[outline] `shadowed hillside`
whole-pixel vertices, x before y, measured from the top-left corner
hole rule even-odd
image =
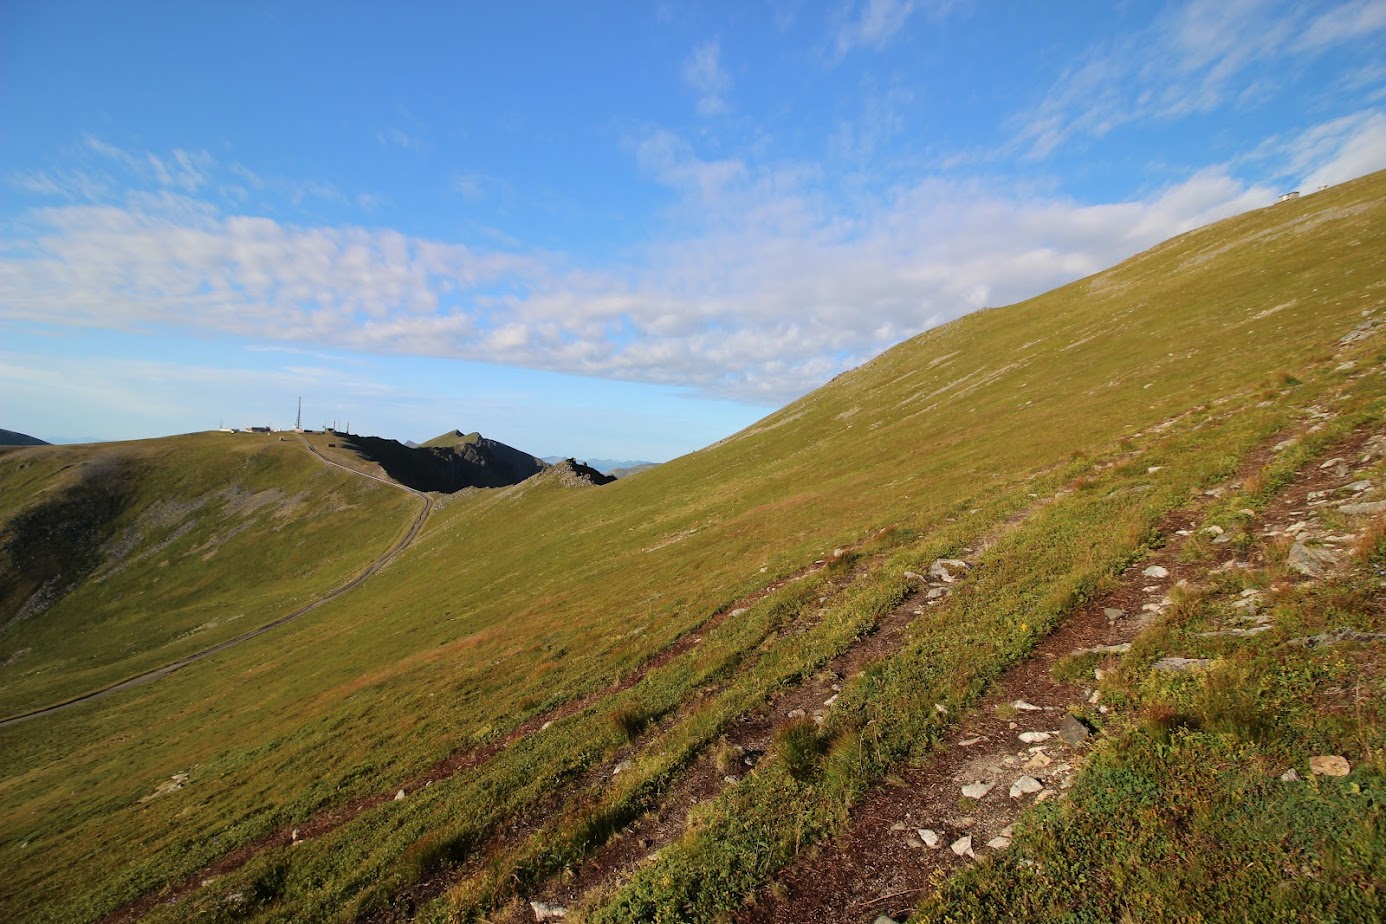
[[[1385,855],[1376,806],[1386,742],[1376,713],[1386,671],[1371,637],[1386,631],[1378,599],[1385,467],[1368,449],[1386,427],[1386,175],[1376,175],[1185,234],[1109,270],[1016,305],[980,312],[919,335],[716,445],[594,491],[557,476],[453,495],[437,504],[417,542],[358,589],[284,628],[123,696],[0,730],[0,844],[15,861],[0,882],[0,914],[39,921],[533,921],[553,902],[590,922],[727,921],[793,894],[775,876],[848,829],[871,794],[899,784],[986,701],[1008,760],[1029,743],[1006,738],[1023,706],[983,700],[1011,670],[1050,671],[1036,647],[1079,617],[1129,627],[1128,649],[1080,655],[1067,674],[1095,755],[1119,738],[1135,750],[1084,775],[1085,751],[1062,757],[1084,813],[1070,829],[1061,795],[1034,808],[1051,840],[1026,842],[1029,815],[1016,822],[1016,857],[1043,856],[976,879],[1024,917],[1053,877],[1073,904],[1175,890],[1193,860],[1245,872],[1264,851],[1271,871],[1244,888],[1295,907],[1347,882],[1317,907],[1375,910],[1371,859]],[[1292,755],[1309,776],[1309,756],[1342,756],[1355,775],[1283,792],[1284,825],[1225,833],[1197,801],[1207,769],[1270,792]],[[344,556],[363,540],[326,509],[311,533],[276,537],[266,547],[308,569],[329,541]],[[154,553],[127,594],[184,587],[193,606],[206,572]],[[952,776],[936,782],[951,831],[986,797],[1010,805],[1005,785],[957,794]],[[1063,837],[1090,830],[1140,856],[1138,882]],[[304,448],[287,445],[255,490],[308,476]],[[1292,554],[1337,562],[1347,584],[1317,584],[1290,565]],[[185,471],[196,444],[163,441],[155,472]],[[1254,604],[1269,629],[1244,636],[1231,617]],[[1161,825],[1158,843],[1133,843],[1125,819]],[[877,817],[872,832],[902,825],[897,853],[923,824]],[[1063,715],[1036,707],[1036,734],[1057,734]],[[1352,640],[1351,653],[1291,641],[1319,636]],[[131,622],[127,644],[145,644],[160,626]],[[1125,592],[1120,617],[1083,607]],[[1324,818],[1344,819],[1338,840],[1312,833]],[[1076,917],[1119,920],[1126,909],[1104,905]],[[1165,788],[1143,771],[1154,766],[1188,785]],[[871,924],[874,897],[841,918]],[[278,558],[241,559],[240,581]],[[1284,749],[1260,750],[1280,726],[1291,728]],[[250,473],[224,464],[227,491]],[[1165,657],[1205,673],[1156,670]],[[360,488],[341,482],[315,502]],[[1234,805],[1249,788],[1218,795]]]
[[[21,433],[4,429],[0,429],[0,447],[11,446],[49,445],[46,441]]]
[[[127,460],[99,455],[63,477],[61,469],[36,502],[6,523],[0,531],[0,636],[8,632],[21,620],[39,617],[97,569],[102,561],[104,549],[115,533],[117,517],[131,504],[138,474]]]
[[[350,578],[405,529],[416,505],[403,491],[327,467],[299,445],[250,434],[209,433],[129,443],[18,448],[0,456],[0,717],[43,706],[174,660],[270,621]]]
[[[417,490],[450,493],[466,488],[494,488],[516,484],[544,470],[543,462],[503,443],[483,437],[478,432],[466,435],[453,431],[414,447],[408,447],[393,440],[367,436],[341,436],[340,441],[344,447],[377,464],[393,479]]]

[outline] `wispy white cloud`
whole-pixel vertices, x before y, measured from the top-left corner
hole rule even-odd
[[[382,145],[420,152],[430,151],[430,145],[422,139],[417,136],[396,127],[390,127],[376,133],[376,141]]]
[[[115,204],[72,203],[35,210],[25,220],[38,234],[0,247],[0,318],[27,323],[135,330],[168,328],[239,335],[264,343],[298,348],[441,356],[668,385],[759,404],[787,401],[908,336],[982,306],[1008,303],[1103,268],[1174,234],[1269,201],[1281,190],[1247,184],[1222,167],[1209,168],[1136,200],[1097,205],[974,181],[929,178],[845,205],[828,191],[833,178],[798,164],[759,166],[741,159],[703,160],[688,141],[669,131],[654,131],[633,147],[633,154],[651,178],[676,191],[681,203],[674,230],[629,263],[581,266],[566,257],[501,245],[482,250],[378,228],[304,226],[246,214],[165,187]],[[1386,118],[1371,111],[1278,141],[1260,154],[1300,171],[1307,188],[1382,164]]]
[[[1346,42],[1363,40],[1386,25],[1386,0],[1347,0],[1328,7],[1286,3],[1282,0],[1188,0],[1163,12],[1144,30],[1105,40],[1062,74],[1040,102],[1017,119],[1016,145],[1033,157],[1042,159],[1076,138],[1100,138],[1122,125],[1210,112],[1227,105],[1248,105],[1265,98],[1273,87],[1275,66],[1292,57],[1307,58]]]
[[[491,175],[477,172],[467,172],[454,175],[449,183],[451,191],[470,201],[478,201],[483,199],[503,185],[503,181]]]
[[[224,204],[239,206],[256,197],[297,207],[316,203],[347,204],[352,202],[367,212],[380,206],[386,200],[368,192],[349,198],[334,184],[321,180],[264,176],[237,162],[222,163],[206,150],[175,149],[165,154],[125,149],[94,135],[86,135],[71,155],[75,165],[49,169],[16,171],[5,178],[10,187],[32,196],[62,199],[73,202],[109,202],[124,190],[137,189],[133,196],[147,196],[150,190],[218,200]]]
[[[914,92],[899,84],[894,84],[883,90],[869,87],[864,90],[861,115],[855,120],[841,120],[829,140],[830,151],[840,160],[867,162],[906,127],[903,111],[914,99]]]
[[[1326,9],[1310,22],[1298,38],[1296,44],[1305,48],[1319,48],[1366,36],[1386,28],[1386,0],[1355,0]]]
[[[7,179],[12,187],[27,194],[43,197],[60,198],[70,201],[97,201],[110,195],[114,189],[113,179],[103,172],[84,169],[59,168],[51,170],[24,170],[13,173]]]
[[[96,154],[120,164],[136,174],[144,176],[160,186],[174,188],[194,194],[208,183],[209,175],[215,164],[215,160],[206,150],[190,151],[176,149],[166,156],[162,157],[150,152],[138,156],[89,134],[83,141],[87,149]]]
[[[837,23],[832,40],[834,58],[840,59],[857,48],[881,48],[890,43],[914,15],[925,10],[941,16],[952,7],[952,0],[847,0],[836,14]]]
[[[684,82],[697,94],[697,110],[701,115],[708,116],[723,114],[728,110],[727,95],[731,90],[733,81],[730,75],[722,66],[720,43],[714,40],[705,42],[696,47],[685,61],[682,70]]]

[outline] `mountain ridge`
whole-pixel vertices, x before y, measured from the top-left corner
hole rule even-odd
[[[0,447],[15,446],[51,445],[47,441],[22,433],[5,429],[0,429]]]

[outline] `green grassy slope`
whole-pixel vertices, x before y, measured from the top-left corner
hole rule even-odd
[[[51,588],[52,606],[22,610],[31,585],[8,603],[0,647],[0,717],[40,707],[167,663],[279,617],[350,579],[392,543],[417,511],[418,502],[401,491],[322,464],[297,443],[246,434],[211,433],[99,446],[37,448],[0,455],[0,533],[8,537],[7,577],[29,566]],[[76,577],[83,577],[69,593],[60,594]]]
[[[419,444],[423,448],[452,448],[475,444],[481,439],[481,434],[475,431],[465,434],[458,430],[452,430]]]
[[[1375,176],[1181,236],[1110,271],[1015,306],[982,312],[915,338],[718,445],[604,488],[569,488],[546,474],[509,489],[460,493],[439,506],[417,545],[357,591],[277,632],[117,699],[0,732],[6,763],[0,782],[0,910],[35,920],[91,920],[132,898],[181,878],[233,847],[366,794],[389,791],[449,754],[495,740],[527,718],[619,679],[742,595],[892,524],[908,555],[943,554],[988,533],[1032,500],[1135,444],[1150,451],[1142,466],[1178,456],[1143,506],[1095,500],[1082,516],[1123,524],[1090,558],[1097,569],[1136,551],[1142,524],[1286,419],[1287,375],[1323,383],[1335,378],[1334,345],[1386,299],[1386,176]],[[266,854],[225,890],[243,898],[214,905],[219,918],[337,920],[354,914],[353,900],[381,906],[444,862],[462,861],[487,827],[606,758],[621,741],[603,717],[623,704],[673,721],[712,684],[778,682],[817,657],[752,610],[649,679],[633,702],[615,698],[411,799],[371,811],[333,836]],[[897,558],[862,591],[843,596],[837,618],[803,644],[839,645],[899,593]],[[1042,561],[1048,532],[1013,543],[1016,581],[1079,567],[1068,560]],[[1225,422],[1170,449],[1157,427],[1196,408]],[[997,656],[1016,657],[1038,626],[999,621]],[[948,636],[931,655],[964,663],[980,640]],[[189,774],[182,790],[140,802],[179,772]],[[159,912],[173,918],[198,913],[192,903]],[[1063,606],[1044,604],[1045,619],[1059,618]]]

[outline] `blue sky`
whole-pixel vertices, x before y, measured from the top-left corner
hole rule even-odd
[[[983,306],[1006,304],[1103,268],[1168,237],[1209,221],[1386,167],[1386,0],[1001,3],[864,0],[829,2],[228,3],[8,1],[0,19],[0,426],[51,439],[138,438],[226,425],[290,425],[301,394],[306,424],[350,421],[355,431],[420,441],[450,428],[477,429],[532,453],[663,460],[713,442],[909,336]]]

